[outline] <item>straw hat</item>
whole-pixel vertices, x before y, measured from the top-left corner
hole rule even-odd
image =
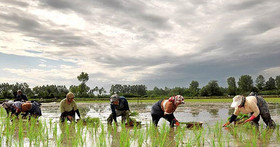
[[[233,108],[237,107],[241,104],[243,96],[242,95],[238,95],[233,98],[233,103],[232,101],[231,107],[235,107]]]

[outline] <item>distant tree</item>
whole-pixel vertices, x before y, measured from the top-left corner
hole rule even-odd
[[[187,88],[176,87],[172,89],[171,90],[170,95],[185,95],[185,89]]]
[[[190,84],[189,89],[191,96],[198,96],[199,92],[199,87],[198,89],[199,85],[198,81],[192,81]]]
[[[88,91],[90,90],[90,86],[89,88],[85,83],[82,82],[78,87],[78,92],[79,90],[78,95],[80,97],[88,97]]]
[[[235,79],[234,77],[229,77],[227,80],[228,86],[228,90],[227,88],[228,95],[236,95],[236,91],[237,89]]]
[[[103,87],[98,90],[99,95],[102,95],[107,92],[106,91]]]
[[[275,82],[274,78],[270,77],[268,81],[266,82],[265,89],[268,90],[272,90],[276,89]]]
[[[222,90],[219,86],[216,80],[211,80],[209,83],[200,90],[200,95],[203,96],[222,96],[223,94]]]
[[[83,72],[78,76],[77,75],[77,79],[82,83],[78,86],[78,93],[76,94],[78,98],[79,97],[89,97],[88,93],[90,89],[91,88],[87,86],[86,83],[89,79],[89,77],[87,73]]]
[[[276,76],[275,83],[276,83],[276,87],[279,91],[280,89],[280,75]]]
[[[256,88],[257,86],[258,90],[263,90],[263,89],[265,85],[265,79],[263,75],[259,75],[256,79],[255,84],[256,82]]]
[[[200,92],[200,96],[209,96],[207,88],[207,86],[205,86],[201,88]]]
[[[137,85],[137,92],[136,90],[137,95],[143,96],[147,94],[147,87],[144,85]]]
[[[85,83],[89,80],[89,77],[87,73],[83,72],[78,76],[77,77],[77,78],[80,82]]]
[[[35,86],[33,89],[34,96],[40,98],[64,98],[69,91],[68,90],[64,84],[64,86],[60,85],[61,86],[53,85],[44,85],[42,86]]]
[[[8,98],[9,99],[14,97],[12,89],[13,86],[8,83],[2,83],[0,86],[0,98]]]
[[[252,90],[253,86],[253,81],[250,75],[243,75],[239,78],[238,85],[242,93],[249,92]]]
[[[217,81],[216,80],[212,80],[208,83],[207,88],[207,89],[209,96],[219,96],[223,95],[223,94],[219,86]]]
[[[99,90],[98,86],[97,86],[91,90],[94,92],[98,92]]]
[[[71,85],[69,89],[69,91],[75,94],[76,95],[77,95],[79,91],[79,87],[74,85]]]
[[[110,94],[118,94],[122,92],[123,90],[122,89],[122,85],[118,84],[114,85],[111,85]]]

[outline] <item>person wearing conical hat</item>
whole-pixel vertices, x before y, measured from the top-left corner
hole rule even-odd
[[[170,127],[174,127],[174,125],[180,126],[178,125],[180,124],[179,122],[175,117],[173,113],[174,113],[177,108],[180,104],[184,104],[184,97],[180,95],[175,95],[177,96],[173,96],[168,99],[164,100],[161,100],[154,104],[153,105],[151,111],[152,120],[154,125],[157,126],[160,119],[163,118],[170,122]]]
[[[255,94],[250,94],[249,96],[245,97],[242,95],[238,95],[233,98],[233,103],[232,101],[231,107],[235,108],[235,110],[231,117],[229,121],[222,126],[225,127],[234,121],[235,121],[240,112],[244,113],[242,114],[246,114],[250,113],[251,115],[252,116],[243,123],[251,122],[257,126],[261,116],[267,127],[271,128],[275,128],[276,126],[275,122],[273,121],[269,112],[268,105],[264,99],[264,98]]]

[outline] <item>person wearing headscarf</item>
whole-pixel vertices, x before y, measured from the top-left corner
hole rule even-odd
[[[118,116],[122,116],[122,123],[125,123],[123,122],[128,121],[129,117],[129,113],[130,113],[128,102],[125,97],[121,96],[117,95],[119,94],[115,94],[111,96],[110,99],[111,105],[110,103],[111,112],[112,112],[107,119],[108,124],[112,125],[113,119],[116,124],[117,124],[117,118]]]
[[[174,125],[179,126],[180,123],[179,122],[175,117],[173,113],[174,113],[177,108],[180,104],[184,104],[184,97],[180,95],[175,95],[177,96],[173,96],[166,100],[161,100],[154,104],[153,105],[151,111],[152,120],[155,126],[157,126],[160,119],[163,118],[170,122],[170,127],[174,127]]]
[[[66,98],[62,100],[61,99],[60,106],[60,113],[61,111],[60,120],[62,122],[66,121],[64,120],[66,119],[70,121],[75,121],[75,114],[76,112],[80,120],[81,118],[80,113],[76,103],[74,99],[75,97],[73,93],[71,92],[69,92],[66,96]]]
[[[40,117],[41,115],[42,117],[41,108],[41,104],[35,101],[31,101],[31,103],[27,103],[23,104],[22,108],[23,106],[23,108],[26,107],[25,111],[27,116],[29,113],[31,117],[32,116],[36,118]]]
[[[267,127],[271,128],[275,128],[276,126],[275,122],[272,119],[268,108],[268,104],[266,102],[263,97],[259,96],[254,93],[250,93],[250,95],[246,97],[245,97],[242,95],[238,95],[233,98],[233,103],[232,101],[231,107],[235,108],[235,110],[231,117],[229,121],[222,126],[225,127],[231,123],[235,121],[240,112],[244,114],[246,114],[250,113],[251,115],[252,116],[243,123],[251,122],[258,127],[260,118],[261,116],[263,120],[267,126]]]
[[[13,103],[15,103],[11,100],[7,102],[3,102],[2,105],[2,107],[6,110],[7,116],[9,116],[11,112],[11,115],[15,113],[15,109],[13,107]]]
[[[32,116],[36,118],[40,117],[42,115],[41,111],[40,104],[35,101],[31,102],[27,102],[15,101],[17,102],[13,102],[12,107],[12,114],[15,114],[17,116],[20,114],[22,114],[22,117],[26,117],[29,113],[30,115],[31,116]]]

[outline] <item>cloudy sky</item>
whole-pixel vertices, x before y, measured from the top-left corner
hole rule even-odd
[[[7,82],[11,84],[18,82],[26,82],[31,86],[52,84],[69,86],[73,84],[78,85],[77,76],[82,72],[88,72],[90,79],[87,84],[91,87],[98,86],[105,87],[107,91],[112,84],[144,84],[151,90],[154,86],[163,87],[188,87],[192,80],[198,81],[201,88],[211,80],[217,80],[220,86],[227,86],[226,79],[232,76],[237,80],[241,75],[248,74],[255,80],[256,76],[260,74],[264,75],[266,79],[280,75],[280,0],[274,0],[154,0],[32,0],[0,0],[0,83]]]

